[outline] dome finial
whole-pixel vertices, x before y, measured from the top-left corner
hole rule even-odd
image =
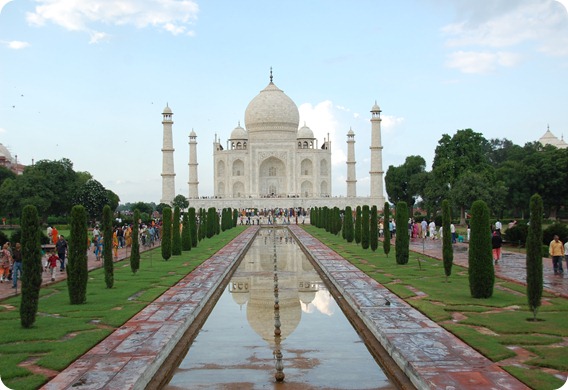
[[[272,67],[270,67],[270,83],[274,82],[273,81],[273,76]]]

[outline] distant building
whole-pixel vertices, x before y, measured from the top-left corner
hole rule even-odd
[[[564,140],[562,135],[560,139],[553,134],[550,130],[548,126],[546,131],[545,133],[539,140],[540,143],[544,146],[548,145],[552,145],[558,148],[563,149],[568,148],[568,144]]]
[[[16,154],[14,159],[9,151],[4,145],[0,143],[0,166],[4,167],[19,175],[23,174],[25,166],[18,163]]]

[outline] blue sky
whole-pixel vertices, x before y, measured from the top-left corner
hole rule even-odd
[[[554,135],[568,139],[568,0],[520,0],[292,1],[58,0],[0,0],[0,131],[0,141],[26,166],[34,160],[70,158],[76,171],[89,171],[99,182],[119,195],[122,203],[139,201],[158,202],[161,196],[162,111],[167,103],[174,112],[176,194],[188,195],[188,135],[193,128],[197,132],[200,196],[212,195],[212,145],[216,133],[224,143],[239,122],[244,126],[245,107],[269,83],[269,70],[273,67],[274,83],[299,105],[301,126],[305,121],[321,143],[329,132],[333,147],[333,195],[346,194],[346,135],[351,127],[356,134],[357,195],[369,195],[370,110],[376,100],[382,110],[383,169],[402,164],[408,155],[423,155],[430,169],[436,145],[443,134],[453,135],[458,129],[471,128],[489,138],[506,138],[520,145],[539,139],[549,126]]]

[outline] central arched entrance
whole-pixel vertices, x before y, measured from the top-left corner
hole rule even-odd
[[[283,161],[275,157],[269,157],[261,163],[259,171],[259,192],[261,196],[276,197],[285,196],[287,191],[287,175],[286,166]]]

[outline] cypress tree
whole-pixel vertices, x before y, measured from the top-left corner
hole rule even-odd
[[[134,211],[134,218],[132,230],[132,244],[130,258],[130,264],[132,272],[136,273],[140,266],[140,247],[139,232],[139,228],[140,212],[137,208]],[[163,235],[161,238],[163,244]]]
[[[208,209],[207,216],[207,228],[206,237],[209,238],[213,237],[216,233],[216,225],[215,227],[216,219],[216,210],[213,206]]]
[[[179,206],[175,206],[173,215],[172,224],[172,255],[181,255],[182,251],[181,244],[180,219],[180,210]]]
[[[529,307],[533,314],[533,320],[536,320],[538,310],[541,305],[541,301],[543,290],[543,273],[542,250],[543,235],[542,228],[543,202],[542,197],[535,193],[530,200],[530,220],[526,244],[526,260],[527,282],[527,295]]]
[[[239,213],[237,209],[234,209],[232,213],[232,227],[236,227],[238,222],[238,217]]]
[[[67,280],[69,297],[71,304],[82,304],[86,302],[87,285],[88,277],[87,246],[87,213],[84,207],[80,205],[75,205],[71,211],[71,228],[68,246],[69,261],[67,267]],[[112,240],[111,243],[104,243],[105,246],[112,245]]]
[[[489,209],[484,201],[478,200],[473,203],[471,209],[471,228],[468,259],[469,266],[468,270],[469,276],[470,291],[473,298],[488,298],[492,296],[495,276],[494,271],[492,255],[491,235],[489,213]]]
[[[163,214],[162,240],[161,249],[162,257],[165,261],[169,260],[172,254],[172,211],[170,207],[165,207],[162,212]]]
[[[373,205],[371,209],[370,224],[370,246],[372,251],[375,252],[378,247],[378,217],[377,206]]]
[[[390,204],[386,201],[384,208],[384,218],[383,229],[384,233],[383,242],[383,249],[386,256],[388,257],[389,253],[390,253],[391,243],[391,236],[389,227],[390,215]]]
[[[332,212],[333,218],[333,234],[338,235],[341,230],[341,217],[340,210],[338,207],[334,207]]]
[[[396,227],[395,248],[395,252],[396,260],[397,264],[407,264],[409,260],[409,244],[408,221],[408,206],[406,202],[401,201],[396,204]]]
[[[207,224],[207,213],[206,213],[204,208],[200,208],[199,213],[198,237],[199,241],[200,241],[205,238],[206,234]]]
[[[188,210],[188,218],[190,223],[190,227],[191,241],[192,247],[196,247],[198,243],[198,227],[196,218],[195,209],[194,207],[190,207]]]
[[[192,245],[191,230],[188,213],[184,213],[183,217],[181,242],[183,251],[187,251],[191,250]]]
[[[114,265],[112,255],[112,240],[113,236],[112,225],[112,213],[111,209],[109,205],[105,205],[103,209],[103,256],[105,279],[106,288],[112,288],[114,283]]]
[[[215,233],[216,235],[220,234],[221,231],[220,226],[220,221],[219,216],[216,210],[215,211],[214,216],[215,220],[214,218],[215,224],[214,222]]]
[[[361,206],[357,206],[356,208],[355,223],[355,240],[356,244],[361,244],[362,234],[361,211]]]
[[[443,243],[442,241],[443,249],[442,253],[443,257],[444,270],[447,282],[449,276],[451,275],[451,271],[453,262],[453,250],[451,232],[450,223],[451,225],[451,211],[450,204],[448,200],[444,200],[442,203],[442,221]]]
[[[367,249],[369,248],[370,240],[370,233],[369,229],[370,225],[369,220],[369,207],[368,205],[364,205],[362,209],[361,228],[361,245],[363,249]]]
[[[41,247],[40,238],[41,234],[38,213],[36,207],[32,205],[27,205],[22,209],[21,224],[21,237],[22,267],[24,271],[21,276],[21,289],[20,320],[21,326],[25,328],[31,328],[35,322],[38,307],[40,288],[42,280],[41,253]],[[9,331],[6,328],[5,332]]]
[[[343,228],[345,231],[345,237],[346,241],[350,243],[353,242],[354,238],[354,232],[353,219],[352,208],[348,205],[345,210],[344,220],[343,224]]]

